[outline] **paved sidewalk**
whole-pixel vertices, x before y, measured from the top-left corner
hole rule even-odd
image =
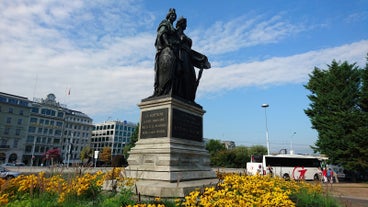
[[[343,183],[339,182],[341,183],[325,184],[324,185],[325,192],[329,193],[334,196],[340,200],[343,206],[352,207],[368,207],[368,184],[366,183]]]

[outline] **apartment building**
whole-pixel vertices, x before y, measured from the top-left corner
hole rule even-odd
[[[92,133],[93,128],[92,119],[84,113],[78,111],[66,109],[64,110],[65,114],[65,121],[64,134],[62,142],[62,155],[64,159],[64,164],[77,164],[82,163],[80,156],[80,154],[83,148],[90,145],[90,140]]]
[[[91,148],[95,151],[101,151],[105,147],[110,147],[112,150],[112,155],[122,155],[124,146],[130,142],[130,138],[137,126],[137,124],[131,122],[125,121],[107,121],[107,122],[96,124],[94,124],[91,140]]]
[[[23,161],[24,150],[24,146],[27,135],[30,116],[31,101],[28,98],[5,93],[0,92],[0,163],[18,163]]]
[[[33,99],[30,115],[30,120],[27,139],[26,138],[24,157],[25,162],[30,163],[37,166],[42,165],[47,165],[52,164],[51,162],[63,163],[68,165],[81,163],[80,156],[80,152],[84,146],[90,145],[88,141],[91,135],[92,128],[92,119],[83,113],[75,110],[69,109],[64,105],[56,101],[55,95],[51,93],[44,99]],[[58,160],[50,160],[47,156],[49,151],[54,149],[59,149],[61,154]]]

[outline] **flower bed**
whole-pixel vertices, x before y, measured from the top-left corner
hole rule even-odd
[[[272,178],[268,176],[251,176],[236,174],[219,174],[219,182],[216,186],[192,192],[184,198],[180,198],[175,201],[170,201],[158,198],[146,201],[140,201],[136,195],[131,191],[134,184],[134,180],[124,177],[119,167],[112,170],[104,173],[100,171],[94,174],[86,173],[68,178],[64,178],[60,175],[46,176],[44,172],[34,175],[25,175],[9,180],[0,180],[0,206],[7,206],[12,207],[19,206],[23,207],[28,206],[61,206],[102,206],[106,207],[121,206],[134,206],[138,207],[159,206],[201,206],[205,207],[240,206],[338,206],[335,200],[330,197],[323,194],[321,183],[313,183],[290,181],[286,181],[280,178]],[[111,191],[102,191],[103,182],[107,180],[113,180],[115,181]]]

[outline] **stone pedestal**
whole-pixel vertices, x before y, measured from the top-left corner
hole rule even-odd
[[[210,168],[209,164],[210,160],[208,151],[205,148],[203,141],[203,121],[202,117],[205,112],[200,106],[193,103],[189,103],[170,97],[155,99],[142,101],[139,105],[141,112],[139,139],[136,143],[135,147],[130,150],[128,162],[129,166],[125,169],[127,177],[138,178],[137,190],[141,195],[165,197],[183,197],[193,189],[215,184],[217,181],[215,172]]]

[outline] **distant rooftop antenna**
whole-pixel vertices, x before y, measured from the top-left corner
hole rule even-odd
[[[109,116],[105,122],[108,122],[111,118],[111,116]]]
[[[36,78],[34,87],[33,92],[33,98],[35,98],[36,89],[37,89],[38,78],[38,74],[36,74]]]

